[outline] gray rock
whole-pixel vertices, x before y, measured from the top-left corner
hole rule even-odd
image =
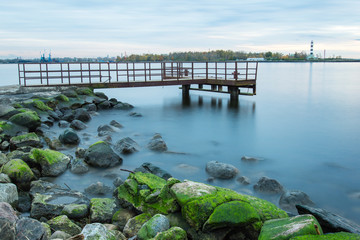
[[[96,92],[94,93],[95,95],[96,96],[103,99],[108,100],[108,98],[105,93],[101,92]]]
[[[7,163],[8,162],[8,158],[7,157],[4,153],[0,152],[0,166],[1,166]]]
[[[110,223],[114,214],[119,208],[116,204],[114,198],[93,198],[89,201],[91,201],[90,208],[90,220],[91,222]]]
[[[254,190],[263,193],[276,194],[285,192],[283,187],[277,180],[268,178],[269,177],[263,177],[259,179],[259,180],[254,186]]]
[[[25,134],[13,137],[10,140],[10,147],[14,149],[26,146],[35,147],[42,147],[42,145],[39,137],[34,133],[29,133]]]
[[[83,108],[87,110],[89,112],[96,112],[97,110],[97,108],[95,104],[88,104],[83,107]]]
[[[71,169],[70,167],[71,172],[77,174],[81,174],[85,173],[89,171],[89,167],[87,165],[84,161],[85,160],[79,159],[75,159],[71,161]]]
[[[130,104],[121,102],[118,102],[115,106],[114,104],[114,109],[121,110],[129,110],[135,107]]]
[[[19,198],[17,209],[21,212],[30,212],[31,206],[31,198],[29,193],[27,192],[20,191],[18,194]]]
[[[100,125],[97,130],[98,132],[98,136],[104,136],[112,134],[114,132],[115,132],[113,128],[110,126],[106,124],[104,125]]]
[[[65,215],[72,219],[80,219],[84,218],[88,216],[89,212],[88,206],[85,204],[67,204],[69,205],[65,205],[61,213],[63,215]]]
[[[123,127],[120,123],[115,120],[112,120],[110,123],[111,126],[118,128],[123,128]]]
[[[249,185],[251,182],[249,178],[245,176],[242,176],[236,179],[236,180],[240,183],[244,185]]]
[[[72,110],[68,110],[67,112],[66,110],[61,118],[61,120],[63,120],[69,122],[73,121],[75,118],[74,111]]]
[[[70,125],[71,128],[75,130],[83,130],[87,128],[87,125],[83,122],[80,120],[75,119],[75,120],[72,121]]]
[[[120,153],[125,154],[130,154],[139,151],[139,146],[134,140],[129,137],[126,137],[116,142],[114,149]]]
[[[0,150],[5,151],[7,151],[9,149],[10,145],[10,143],[9,142],[5,140],[6,141],[3,141],[0,145]]]
[[[12,183],[0,183],[0,202],[6,202],[12,205],[13,206],[17,206],[18,202],[18,194],[16,185]]]
[[[83,122],[89,122],[91,119],[91,117],[87,110],[83,108],[80,108],[75,110],[75,119],[79,120]]]
[[[70,125],[70,123],[64,120],[60,120],[58,124],[59,127],[62,128],[68,128]]]
[[[58,112],[52,111],[48,111],[49,116],[53,119],[55,120],[53,121],[59,121],[60,119],[60,115],[59,117]]]
[[[79,158],[84,158],[85,156],[86,149],[82,148],[80,148],[78,147],[75,152],[75,156]]]
[[[78,96],[75,90],[73,89],[68,89],[64,91],[61,93],[68,97],[72,98],[76,98]]]
[[[150,239],[155,237],[157,233],[163,232],[169,229],[170,225],[169,221],[166,216],[165,216],[161,214],[156,214],[148,221],[142,226],[137,235],[138,239],[141,240],[145,240]]]
[[[70,158],[66,155],[60,152],[48,149],[42,150],[44,149],[33,149],[32,152],[33,156],[36,161],[41,167],[41,172],[42,176],[51,177],[55,177],[60,175],[66,171],[70,162]]]
[[[44,240],[48,239],[47,231],[46,230],[40,222],[34,219],[30,218],[22,218],[17,221],[16,226],[16,239],[20,239],[39,240]]]
[[[124,183],[123,179],[120,177],[116,177],[113,182],[113,184],[116,188],[120,186],[120,185]]]
[[[55,231],[51,236],[50,239],[60,239],[65,240],[71,237],[71,235],[65,232],[61,231],[57,230],[59,231]]]
[[[5,240],[15,240],[16,233],[15,228],[15,223],[10,221],[9,220],[4,218],[0,218],[0,224],[1,234],[1,238]]]
[[[285,191],[281,196],[279,202],[279,206],[283,209],[292,213],[297,213],[296,205],[303,205],[312,206],[316,205],[314,203],[307,194],[301,191],[296,190],[294,191]]]
[[[112,167],[122,163],[122,158],[115,153],[112,149],[109,144],[103,141],[101,141],[92,145],[86,150],[85,155],[85,162],[90,165],[92,166],[99,167]]]
[[[73,222],[65,215],[60,215],[62,216],[58,216],[46,222],[48,223],[52,230],[53,229],[55,231],[62,231],[67,233],[72,236],[75,235],[79,234],[81,232],[81,228]]]
[[[4,174],[5,173],[0,173],[0,183],[11,183],[11,180],[8,175]]]
[[[296,205],[299,214],[311,214],[317,219],[321,226],[324,233],[344,232],[348,232],[358,234],[360,234],[360,226],[357,224],[345,218],[333,213],[326,210],[320,208],[316,208],[308,206],[300,205]]]
[[[74,130],[70,129],[66,129],[59,137],[60,142],[64,144],[75,145],[79,144],[80,143],[80,139],[76,132]]]
[[[145,162],[140,167],[135,169],[134,172],[152,173],[153,174],[166,180],[172,177],[172,175],[166,171],[156,166],[151,163]]]
[[[211,161],[206,164],[206,169],[207,173],[213,177],[223,179],[230,179],[235,177],[239,172],[239,170],[234,166],[230,164],[223,163],[215,161]]]
[[[137,112],[132,112],[128,114],[130,115],[128,116],[135,117],[142,117],[142,114]]]
[[[7,104],[0,104],[0,118],[3,118],[8,119],[8,118],[17,113],[19,113],[15,108]],[[14,114],[12,114],[13,112]]]
[[[105,184],[101,182],[97,182],[92,184],[88,187],[84,189],[85,193],[92,195],[104,195],[111,192],[113,190],[110,187],[105,185]]]
[[[116,225],[120,230],[120,231],[124,231],[123,230],[126,224],[129,220],[130,219],[136,216],[136,213],[133,211],[129,209],[125,209],[123,208],[121,209],[115,213],[112,219],[112,224]]]
[[[53,139],[49,140],[48,144],[50,149],[58,151],[59,150],[63,150],[67,149],[60,140],[55,138],[56,139]]]
[[[97,105],[98,110],[99,109],[100,110],[104,110],[112,108],[112,105],[110,101],[106,100],[101,102]]]
[[[152,215],[144,213],[142,214],[141,214],[129,219],[125,226],[123,230],[124,235],[128,238],[130,238],[136,235],[144,223],[150,219]]]
[[[14,223],[18,220],[18,217],[12,206],[9,203],[5,202],[0,202],[0,219],[7,219],[9,222]],[[2,231],[1,232],[2,234]]]
[[[113,231],[107,230],[107,229],[103,224],[99,223],[91,223],[93,224],[88,224],[82,229],[81,234],[84,238],[84,240],[90,240],[97,239],[95,240],[100,240],[119,239],[115,237],[117,236],[116,235]]]
[[[150,150],[154,151],[161,152],[167,151],[167,146],[164,140],[163,140],[161,135],[157,133],[157,134],[154,135],[150,141],[147,146]]]
[[[262,160],[261,158],[247,156],[243,156],[241,159],[242,161],[247,162],[256,162]]]

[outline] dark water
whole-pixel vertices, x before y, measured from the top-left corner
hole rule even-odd
[[[91,135],[90,139],[82,142],[81,146],[85,147],[98,140],[96,129],[98,125],[108,123],[114,119],[125,127],[112,135],[113,142],[128,136],[137,141],[142,148],[140,152],[125,157],[121,168],[133,169],[145,162],[151,162],[168,171],[176,178],[204,181],[209,177],[205,171],[206,162],[215,160],[232,164],[240,170],[240,175],[250,177],[252,184],[248,186],[243,186],[234,180],[219,181],[215,180],[212,184],[225,187],[264,198],[277,204],[279,196],[260,195],[253,191],[253,186],[261,176],[267,176],[276,179],[288,189],[305,191],[317,205],[360,223],[360,161],[360,63],[261,63],[259,66],[257,96],[249,97],[241,95],[238,107],[234,108],[230,107],[228,95],[191,91],[190,103],[182,101],[181,92],[177,87],[163,87],[101,90],[107,95],[135,105],[134,111],[141,113],[144,117],[138,118],[130,117],[126,111],[105,111],[88,123],[88,130],[82,131]],[[71,188],[80,190],[98,180],[111,185],[112,178],[103,176],[110,173],[120,173],[124,179],[127,175],[126,171],[121,173],[118,167],[107,170],[94,170],[84,175],[74,175],[68,172],[55,180],[59,184],[67,183]],[[170,151],[183,154],[154,153],[147,150],[145,146],[154,133],[160,133],[168,145]],[[245,155],[258,157],[263,160],[256,163],[241,162],[241,157]],[[54,137],[59,133],[54,127]],[[74,154],[74,148],[68,152]]]

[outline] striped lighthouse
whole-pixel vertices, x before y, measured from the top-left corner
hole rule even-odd
[[[313,58],[314,57],[313,52],[313,40],[311,40],[310,53],[310,58]]]

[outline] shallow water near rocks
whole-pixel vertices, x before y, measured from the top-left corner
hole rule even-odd
[[[116,120],[125,127],[112,134],[112,143],[129,136],[141,146],[140,151],[130,155],[122,155],[123,161],[121,166],[108,169],[91,169],[87,174],[75,175],[68,171],[52,181],[62,186],[66,183],[71,189],[82,191],[92,183],[100,181],[111,187],[114,176],[118,174],[124,179],[128,176],[128,172],[120,171],[120,168],[132,170],[145,162],[150,162],[164,169],[180,180],[188,179],[205,182],[208,176],[205,170],[206,162],[214,160],[231,164],[240,170],[239,176],[247,176],[252,183],[246,187],[235,180],[215,180],[209,184],[229,188],[266,199],[278,205],[279,195],[265,195],[254,192],[253,185],[263,176],[277,179],[286,189],[300,190],[308,194],[316,205],[360,223],[360,199],[356,197],[360,190],[360,150],[359,146],[360,134],[360,81],[360,63],[259,63],[257,97],[241,96],[237,107],[230,107],[228,95],[191,91],[190,101],[183,101],[179,87],[162,87],[95,90],[136,106],[130,111],[115,110],[101,111],[87,124],[88,128],[78,132],[82,139],[80,146],[85,148],[102,138],[97,136],[97,126]],[[160,133],[168,146],[170,153],[158,153],[150,151],[145,147],[155,133]],[[242,156],[259,157],[261,161],[251,162],[241,161]],[[56,126],[51,129],[53,136],[58,136],[62,130]],[[131,111],[141,113],[142,117],[128,116]],[[75,156],[75,148],[63,151]]]

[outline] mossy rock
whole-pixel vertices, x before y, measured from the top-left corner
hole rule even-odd
[[[136,208],[141,211],[149,213],[153,215],[158,213],[167,214],[171,212],[175,212],[179,210],[179,206],[177,203],[175,198],[171,195],[169,186],[171,186],[174,184],[173,180],[167,181],[153,174],[149,173],[135,172],[137,173],[131,173],[128,178],[123,184],[119,186],[118,191],[118,199],[124,199],[132,204]]]
[[[12,181],[13,182],[19,184],[31,185],[30,184],[30,182],[35,179],[35,176],[28,165],[22,160],[20,159],[12,159],[3,166],[3,168],[2,172],[8,175]]]
[[[91,222],[110,223],[114,214],[117,210],[116,204],[115,203],[115,199],[109,198],[92,198],[90,201],[90,218]]]
[[[0,127],[3,131],[2,130],[2,134],[4,137],[7,136],[9,137],[16,136],[18,132],[27,132],[28,130],[29,129],[25,126],[21,126],[17,124],[10,122],[4,121],[0,121]]]
[[[70,162],[70,158],[64,154],[63,153],[48,149],[42,150],[44,149],[33,149],[31,152],[32,156],[38,164],[40,164],[42,169],[41,172],[43,176],[57,176],[61,174],[66,170],[68,165]]]
[[[260,235],[258,239],[261,240],[273,239],[276,240],[286,240],[296,236],[309,235],[318,235],[318,230],[320,234],[323,234],[322,230],[320,225],[314,216],[308,214],[306,215],[299,215],[294,217],[279,219],[275,219],[266,221],[262,227]],[[318,229],[317,231],[315,225],[316,225]]]
[[[18,125],[26,127],[30,130],[34,130],[41,125],[41,121],[38,115],[35,111],[25,110],[26,111],[16,114],[9,119],[9,121]]]
[[[94,93],[92,89],[88,88],[78,88],[75,90],[78,95],[81,95],[94,96]]]
[[[13,137],[10,139],[10,143],[12,148],[18,148],[26,146],[37,147],[42,147],[42,145],[40,139],[36,134],[32,132],[33,133],[29,133]]]
[[[69,98],[63,94],[60,94],[56,96],[55,99],[62,102],[69,102]]]
[[[204,228],[206,230],[211,230],[221,228],[228,224],[234,227],[251,226],[252,231],[259,232],[264,221],[272,219],[287,217],[287,213],[280,209],[270,202],[251,196],[240,194],[232,190],[228,189],[210,186],[205,184],[188,181],[187,182],[174,184],[171,188],[171,192],[182,206],[182,214],[189,224],[197,230]],[[238,211],[242,210],[246,216],[239,214],[233,213],[233,211]],[[230,211],[232,219],[227,218],[226,216]],[[221,206],[226,203],[228,205]]]
[[[45,111],[44,112],[48,111],[52,111],[53,109],[46,105],[43,101],[36,99],[33,100],[34,106],[35,108],[41,111]]]
[[[146,213],[142,213],[142,214],[136,216],[128,220],[123,230],[124,235],[128,238],[130,238],[136,235],[144,223],[148,221],[152,217],[151,214]]]
[[[331,233],[323,235],[306,235],[290,238],[290,240],[360,240],[360,235],[358,234],[343,232],[340,232],[336,233]]]
[[[62,215],[65,215],[72,219],[80,219],[85,218],[88,214],[89,213],[88,206],[85,204],[69,204],[65,206],[61,212]]]
[[[61,216],[56,217],[46,222],[54,231],[62,231],[71,235],[71,236],[79,234],[81,232],[81,228],[73,222],[65,215],[61,215]]]
[[[186,231],[179,227],[172,227],[166,231],[158,233],[155,237],[154,240],[187,240],[187,235]]]

